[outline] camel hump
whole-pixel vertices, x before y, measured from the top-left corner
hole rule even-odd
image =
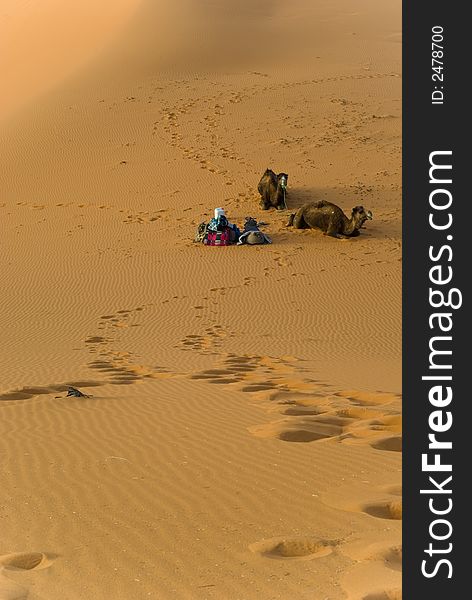
[[[332,203],[331,203],[326,200],[321,200],[310,203],[310,206],[314,208],[323,208],[327,206],[332,206]]]

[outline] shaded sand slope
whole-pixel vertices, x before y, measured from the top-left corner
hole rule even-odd
[[[79,57],[88,68],[52,69],[50,83],[64,83],[2,122],[1,223],[1,434],[5,465],[0,574],[0,599],[196,599],[275,598],[375,600],[401,597],[401,494],[400,309],[401,259],[400,186],[400,6],[360,2],[313,3],[301,0],[290,4],[274,2],[210,3],[140,3],[126,22],[107,23],[108,47]],[[266,166],[289,172],[289,208],[323,197],[349,210],[361,202],[375,214],[357,239],[338,241],[312,231],[293,231],[285,227],[289,212],[262,212],[258,206],[257,183]],[[240,223],[250,214],[267,222],[272,246],[212,249],[192,244],[194,229],[217,206],[225,206],[232,221]],[[64,399],[68,383],[94,396],[87,399]]]
[[[2,0],[0,7],[0,66],[3,92],[0,98],[0,119],[9,116],[66,78],[71,74],[97,59],[97,55],[110,45],[120,29],[131,17],[140,0],[103,0],[99,3],[88,0],[83,0],[79,3],[66,3],[61,0]]]

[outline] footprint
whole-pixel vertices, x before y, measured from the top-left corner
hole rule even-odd
[[[250,357],[244,356],[239,356],[229,355],[229,358],[226,359],[226,362],[229,363],[242,364],[246,364],[251,362],[254,360]]]
[[[328,397],[323,394],[313,393],[304,393],[293,391],[283,391],[277,392],[270,398],[273,401],[280,404],[289,404],[301,407],[321,408],[329,407]]]
[[[19,391],[11,391],[13,392],[8,392],[1,394],[0,395],[0,401],[5,401],[24,400],[32,398],[32,394],[26,393]]]
[[[383,438],[371,443],[371,446],[376,449],[384,451],[402,452],[402,437],[398,436]]]
[[[363,420],[373,418],[379,416],[379,412],[375,409],[363,408],[346,408],[338,410],[337,414],[342,417],[347,417],[355,419]]]
[[[297,560],[304,560],[324,557],[332,553],[333,549],[339,542],[332,540],[325,540],[310,538],[280,538],[280,537],[262,541],[248,546],[252,552],[257,553],[265,557],[274,559]]]
[[[50,394],[57,389],[57,386],[42,387],[36,386],[38,387],[33,386],[29,387],[24,387],[19,389],[13,390],[0,394],[0,401],[7,401],[24,400],[29,399],[35,396],[41,395],[45,395]],[[64,386],[63,390],[66,390],[68,386]]]
[[[378,557],[383,559],[386,566],[392,570],[401,571],[402,569],[402,546],[400,545],[398,546],[394,546],[390,548]]]
[[[371,423],[371,428],[379,430],[387,430],[393,433],[401,434],[402,430],[402,416],[399,414],[392,414],[388,415],[384,415],[379,418]]]
[[[253,371],[257,368],[254,363],[253,359],[246,357],[231,357],[227,359],[226,358],[225,363],[226,367],[232,370],[237,371],[243,373],[247,372],[248,373]]]
[[[230,370],[224,369],[210,369],[202,371],[202,375],[220,376],[221,375],[231,375],[234,373]]]
[[[313,409],[309,407],[300,407],[296,408],[289,408],[282,412],[284,415],[293,416],[309,416],[321,414],[323,411],[317,409]]]
[[[71,381],[59,386],[54,386],[53,389],[60,391],[66,391],[68,387],[84,388],[91,387],[99,387],[103,385],[103,382],[99,381],[85,380],[77,380],[75,381]]]
[[[331,415],[320,414],[320,416],[316,416],[311,419],[304,420],[301,427],[280,432],[278,436],[282,441],[299,442],[308,442],[336,437],[344,433],[347,426],[351,420]]]
[[[111,362],[99,360],[100,361],[93,361],[89,363],[90,368],[99,370],[108,371],[114,371],[115,369],[112,363]]]
[[[328,438],[332,436],[321,432],[314,431],[310,431],[306,429],[300,429],[298,430],[290,430],[282,432],[278,435],[278,438],[283,441],[289,442],[306,443]]]
[[[99,336],[89,336],[85,341],[85,343],[90,344],[92,344],[103,343],[107,341],[106,338]]]
[[[402,500],[396,500],[394,501],[390,501],[371,503],[366,504],[362,506],[363,512],[377,518],[395,520],[402,520]]]
[[[35,571],[49,567],[57,556],[48,555],[38,552],[32,552],[28,553],[13,553],[0,555],[0,600],[26,600],[29,594],[29,590],[16,582],[11,580],[6,576],[10,572]]]
[[[0,556],[0,566],[7,570],[15,570],[26,571],[42,569],[48,567],[53,562],[46,554],[38,552],[32,552],[30,553],[11,553]]]
[[[278,385],[271,383],[256,383],[241,387],[241,392],[252,393],[274,389]]]
[[[338,392],[338,396],[346,398],[356,405],[365,406],[371,406],[381,404],[388,404],[396,400],[399,401],[400,397],[396,394],[385,392],[364,392],[357,390],[346,390]]]
[[[234,366],[233,367],[231,363],[228,363],[228,365],[231,369],[232,371],[236,372],[245,373],[249,373],[255,370],[257,368],[253,365],[241,366]]]
[[[336,437],[342,434],[347,420],[342,419],[338,417],[321,415],[308,419],[300,419],[292,420],[286,419],[264,425],[249,428],[249,431],[258,437],[268,438],[273,437],[285,442],[306,443]]]

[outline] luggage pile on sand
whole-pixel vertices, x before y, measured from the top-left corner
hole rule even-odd
[[[247,244],[251,245],[271,243],[271,239],[259,229],[259,225],[255,219],[247,216],[242,233],[238,227],[227,219],[224,209],[215,207],[214,216],[208,223],[203,222],[198,226],[194,241],[203,243],[208,246],[218,246],[241,245]]]

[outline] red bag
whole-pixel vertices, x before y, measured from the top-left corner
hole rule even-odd
[[[215,246],[226,246],[231,245],[231,230],[229,227],[225,227],[222,231],[216,231],[208,230],[204,240],[204,245]]]

